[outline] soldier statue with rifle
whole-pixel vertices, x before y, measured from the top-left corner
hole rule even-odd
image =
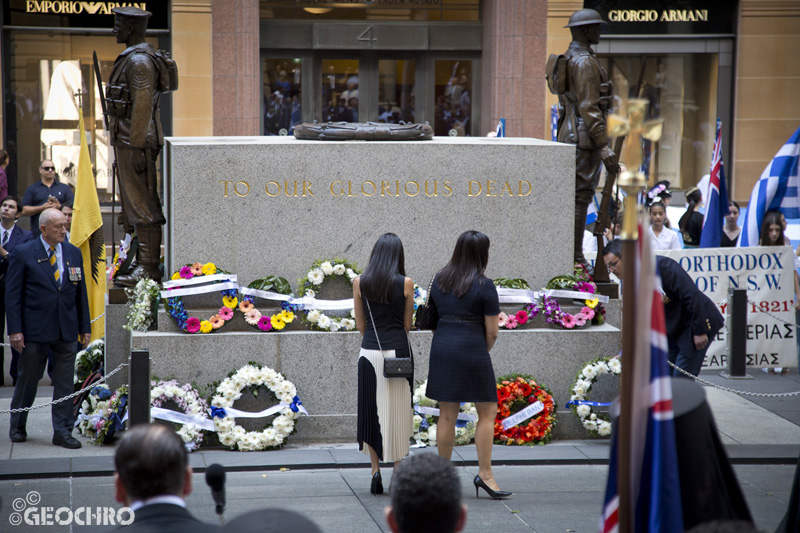
[[[120,223],[128,234],[135,234],[138,240],[133,271],[118,274],[114,280],[117,285],[132,286],[140,279],[146,276],[160,283],[160,250],[163,226],[166,222],[158,192],[156,164],[163,142],[159,103],[162,94],[177,89],[177,68],[174,61],[164,52],[156,49],[144,39],[150,12],[134,7],[118,7],[111,10],[115,15],[114,31],[118,43],[125,43],[126,48],[116,59],[106,88],[105,107],[111,143],[115,151],[120,196],[122,204]]]
[[[551,55],[547,65],[548,85],[552,93],[557,94],[559,101],[559,113],[557,133],[557,141],[576,145],[576,171],[574,229],[574,262],[587,265],[582,249],[583,235],[589,203],[593,200],[603,163],[610,172],[617,172],[617,156],[609,145],[609,138],[606,127],[606,118],[613,91],[606,72],[599,62],[591,46],[599,42],[601,24],[605,23],[597,11],[590,9],[582,9],[572,14],[566,27],[570,28],[572,40],[567,51],[561,55]]]

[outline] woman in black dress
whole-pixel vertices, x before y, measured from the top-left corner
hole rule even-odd
[[[685,192],[688,206],[686,211],[679,221],[679,228],[683,236],[685,248],[697,248],[700,242],[703,223],[703,214],[696,210],[702,205],[702,195],[700,191],[697,187],[692,187]]]
[[[354,308],[357,327],[363,337],[358,364],[358,402],[357,435],[360,450],[371,457],[372,479],[370,491],[373,495],[384,493],[379,466],[380,461],[398,462],[408,454],[410,437],[413,433],[411,390],[413,379],[385,378],[383,374],[384,357],[412,357],[407,336],[412,322],[414,289],[412,279],[405,277],[403,245],[395,234],[387,233],[379,238],[373,249],[365,272],[353,282]]]
[[[725,224],[723,228],[723,233],[720,246],[723,247],[736,247],[741,230],[737,223],[740,211],[739,203],[732,201],[729,204],[729,214],[725,216]]]
[[[439,402],[440,416],[438,423],[437,442],[439,455],[450,460],[455,438],[455,426],[461,402],[475,402],[479,417],[475,437],[480,473],[473,480],[477,494],[480,487],[495,499],[509,497],[511,493],[500,490],[493,476],[491,462],[495,418],[497,411],[497,388],[489,351],[497,340],[499,328],[498,316],[500,312],[497,292],[492,282],[484,274],[488,262],[489,238],[478,231],[467,231],[459,237],[450,262],[436,274],[429,296],[439,315],[439,322],[433,337],[430,354],[430,362],[426,395]]]

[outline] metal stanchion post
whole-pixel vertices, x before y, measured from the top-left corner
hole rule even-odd
[[[129,362],[129,400],[128,404],[129,422],[129,428],[139,424],[150,424],[150,359],[149,350],[132,350]]]
[[[727,340],[728,362],[728,372],[720,372],[721,376],[730,379],[753,379],[746,371],[747,309],[747,291],[743,289],[737,289],[730,287],[728,294],[728,336]]]

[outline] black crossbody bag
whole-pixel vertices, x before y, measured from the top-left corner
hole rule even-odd
[[[409,344],[409,357],[405,358],[391,357],[383,357],[384,361],[383,374],[385,378],[400,378],[411,379],[413,376],[414,363],[413,365],[413,352],[406,332],[407,340]],[[369,302],[365,297],[365,300],[376,337],[379,346],[379,350],[383,353],[373,315],[372,314]]]

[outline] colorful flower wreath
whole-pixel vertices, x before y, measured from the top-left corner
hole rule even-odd
[[[537,384],[529,375],[511,374],[497,379],[498,412],[495,419],[494,430],[494,439],[495,444],[522,445],[546,444],[551,440],[553,428],[556,422],[555,416],[556,404],[552,395],[548,389]],[[505,430],[502,421],[521,411],[537,401],[541,402],[544,408],[533,416]]]
[[[80,433],[89,439],[91,444],[99,446],[110,442],[116,432],[124,429],[123,419],[127,408],[128,392],[127,386],[122,386],[112,394],[107,385],[103,384],[93,387],[87,397],[82,403],[76,425]]]
[[[255,307],[255,296],[240,292],[239,310],[244,314],[246,322],[261,331],[280,331],[289,323],[293,322],[300,306],[281,301],[282,311],[271,315],[265,315]],[[248,288],[266,291],[272,291],[287,295],[291,294],[291,287],[285,278],[270,275],[249,283]]]
[[[293,383],[287,380],[279,373],[270,368],[260,366],[256,363],[250,363],[232,373],[218,385],[211,403],[211,412],[220,442],[225,446],[242,451],[255,451],[279,448],[283,446],[287,437],[295,432],[295,422],[299,415],[297,391]],[[268,397],[285,405],[274,418],[271,424],[261,431],[247,431],[235,422],[235,417],[227,414],[225,410],[233,407],[234,402],[240,398],[246,388],[254,387],[253,393],[257,395],[258,387],[264,385],[269,392]]]
[[[316,292],[325,280],[331,276],[344,276],[352,287],[354,279],[362,272],[356,264],[340,258],[335,258],[331,260],[320,259],[315,261],[306,276],[298,281],[300,295],[311,298],[316,298]],[[350,316],[342,318],[329,316],[319,310],[306,310],[305,320],[315,329],[334,332],[341,330],[351,331],[356,328],[354,309],[350,311]]]
[[[220,328],[233,317],[233,311],[238,306],[237,289],[233,288],[221,291],[222,299],[222,306],[216,314],[206,320],[201,320],[197,317],[189,316],[180,297],[172,297],[164,298],[164,307],[181,330],[191,333],[209,333]],[[171,280],[190,279],[201,276],[210,276],[217,273],[228,274],[228,272],[217,268],[214,263],[195,263],[190,265],[188,264],[172,274]]]
[[[127,259],[136,235],[126,234],[124,238],[120,242],[117,254],[115,256],[111,265],[107,270],[108,278],[109,281],[114,281],[114,278],[121,268]]]
[[[588,323],[599,325],[605,323],[605,308],[596,297],[597,287],[583,265],[576,264],[572,275],[557,276],[549,281],[545,290],[564,290],[581,292],[586,294],[583,307],[580,312],[573,314],[562,311],[556,298],[544,295],[539,304],[527,304],[526,308],[530,317],[536,316],[539,312],[543,312],[547,323],[557,325],[565,329],[572,329],[583,326]]]
[[[188,383],[180,386],[176,380],[151,382],[151,407],[161,408],[163,404],[173,400],[185,415],[202,419],[208,419],[208,407],[206,401],[200,397],[199,392]],[[203,429],[194,424],[181,424],[176,430],[177,434],[181,437],[188,452],[198,449],[203,439]]]
[[[607,413],[596,414],[592,412],[592,406],[588,400],[588,394],[592,386],[597,380],[599,376],[605,374],[620,375],[622,369],[620,357],[608,357],[595,360],[587,364],[578,375],[572,390],[572,395],[568,404],[580,419],[583,427],[596,436],[606,437],[610,435],[612,430],[611,419]]]
[[[512,330],[527,323],[536,313],[532,315],[528,304],[524,308],[513,314],[508,314],[501,312],[498,317],[500,328]],[[518,278],[511,278],[502,277],[493,279],[495,287],[525,290],[531,290],[530,286],[524,279]]]
[[[139,280],[134,288],[126,288],[125,291],[128,297],[128,301],[129,309],[127,317],[127,322],[122,328],[131,331],[137,331],[146,332],[152,326],[157,310],[158,302],[160,295],[160,287],[158,283],[147,277]]]
[[[91,374],[97,370],[103,371],[104,363],[104,350],[105,348],[104,339],[99,339],[92,342],[83,350],[77,353],[75,363],[74,384],[81,385]]]
[[[415,389],[413,396],[413,403],[415,407],[415,413],[413,417],[414,429],[413,437],[418,444],[436,446],[438,415],[416,412],[416,406],[423,408],[438,408],[438,401],[426,398],[427,379]],[[475,438],[476,422],[458,419],[456,423],[455,445],[467,445]],[[477,417],[477,411],[473,402],[463,402],[460,407],[460,413]]]

